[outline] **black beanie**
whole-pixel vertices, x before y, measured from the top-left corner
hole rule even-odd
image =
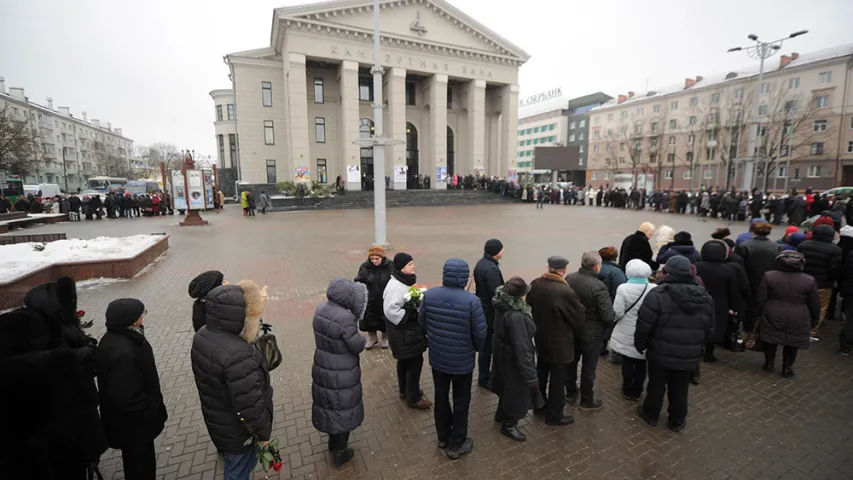
[[[401,271],[408,263],[413,261],[413,257],[409,254],[402,252],[398,252],[393,259],[393,263],[395,270]]]
[[[497,239],[489,239],[485,244],[484,249],[484,253],[489,255],[493,257],[500,253],[503,249],[503,245],[501,241]]]
[[[199,298],[203,298],[214,288],[221,285],[224,279],[223,273],[219,271],[206,271],[194,278],[189,284],[188,291],[190,297],[198,299]]]
[[[124,328],[128,327],[137,321],[142,315],[145,310],[145,306],[140,300],[131,298],[123,298],[112,301],[108,306],[106,312],[106,323],[107,328]]]
[[[680,243],[685,243],[692,242],[692,237],[690,233],[685,231],[677,232],[674,236],[674,241]]]

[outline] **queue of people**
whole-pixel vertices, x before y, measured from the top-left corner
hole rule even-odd
[[[104,194],[103,199],[100,193],[90,194],[82,194],[58,195],[54,197],[41,197],[30,194],[25,197],[20,195],[14,204],[7,198],[0,196],[0,213],[15,212],[25,212],[35,214],[68,214],[72,220],[78,220],[82,218],[89,220],[106,218],[111,219],[129,219],[135,217],[169,215],[174,214],[174,210],[167,192],[158,192],[143,194],[133,194],[116,190]]]

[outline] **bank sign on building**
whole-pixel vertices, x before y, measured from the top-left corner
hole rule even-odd
[[[403,189],[416,184],[418,175],[429,176],[431,188],[443,188],[442,176],[480,174],[510,177],[516,170],[518,103],[518,69],[530,56],[443,0],[380,0],[381,64],[383,71],[383,99],[375,99],[370,71],[373,61],[373,9],[371,0],[347,0],[275,9],[269,47],[226,55],[232,73],[233,97],[218,90],[213,100],[233,103],[233,125],[240,148],[225,148],[222,139],[218,139],[223,165],[236,165],[245,182],[316,181],[333,184],[339,175],[351,190],[360,190],[364,176],[373,176],[373,148],[358,143],[374,134],[373,101],[384,102],[384,134],[395,141],[386,147],[385,168],[393,189]],[[226,120],[217,118],[217,133]]]

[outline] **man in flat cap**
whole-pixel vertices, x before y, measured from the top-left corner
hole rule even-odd
[[[569,261],[563,257],[553,256],[548,258],[548,271],[531,282],[531,287],[526,299],[531,308],[536,327],[535,340],[538,356],[537,369],[540,390],[547,403],[545,409],[546,424],[556,426],[572,425],[573,416],[564,414],[565,399],[564,394],[568,366],[574,359],[574,337],[583,330],[585,311],[577,295],[564,279]]]

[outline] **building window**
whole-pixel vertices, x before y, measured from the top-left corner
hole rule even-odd
[[[625,149],[625,142],[620,142],[619,146],[619,150],[622,151],[626,150]]]
[[[321,117],[315,117],[315,131],[316,143],[326,143],[325,126],[325,118]]]
[[[637,114],[638,116],[642,116],[643,114],[643,107],[638,107],[637,110]]]
[[[692,170],[690,169],[685,169],[683,173],[683,177],[685,180],[689,180],[692,179]]]
[[[218,121],[222,121],[223,119],[223,114],[222,105],[217,105],[216,108],[216,120]]]
[[[853,153],[853,141],[849,141],[848,143],[847,150],[848,153]]]
[[[532,133],[532,129],[530,128],[529,128],[526,130],[526,134],[529,135]]]
[[[610,178],[610,173],[608,172],[604,172],[604,180],[609,180]]]
[[[850,128],[852,131],[853,129],[853,117],[851,117]]]
[[[676,129],[677,127],[677,120],[673,119],[669,121],[669,128],[672,129]]]
[[[620,118],[623,120],[627,119],[628,116],[627,111],[622,111],[620,115]]]
[[[653,112],[655,113],[659,113],[660,111],[660,105],[658,104],[653,106]]]
[[[580,145],[579,148],[579,153],[584,153],[585,150],[583,145]],[[850,142],[850,145],[853,145],[853,142]],[[850,147],[848,147],[848,150],[850,150]]]
[[[600,132],[599,130],[595,130],[593,133],[593,138],[596,139],[600,138]]]
[[[780,149],[780,156],[783,157],[787,157],[790,153],[790,146],[788,145],[782,145]]]
[[[678,101],[672,101],[670,105],[670,110],[677,110],[678,108]]]
[[[798,89],[800,86],[800,80],[797,76],[796,78],[790,78],[788,81],[788,89]]]
[[[271,82],[267,82],[263,81],[262,84],[262,101],[264,107],[272,107],[272,89]]]
[[[827,128],[827,121],[825,120],[816,120],[814,121],[813,130],[815,132],[825,132]]]
[[[576,127],[576,122],[572,121],[569,125],[569,129],[575,129]]]
[[[697,106],[698,104],[698,97],[694,97],[696,96],[690,98],[690,106],[693,107]]]
[[[675,159],[675,154],[673,153],[668,153],[667,157],[667,161],[671,163],[674,163]]]
[[[529,145],[527,146],[531,145],[532,141],[533,140],[529,139],[525,141],[526,145]]]
[[[416,106],[416,84],[413,82],[406,82],[405,87],[406,105],[411,106]]]
[[[534,140],[533,138],[533,145],[537,145],[539,142],[539,138],[535,138]]]
[[[234,104],[227,104],[227,120],[232,121],[235,119],[235,113]]]
[[[815,98],[815,103],[817,108],[824,108],[829,106],[829,95],[820,95]]]
[[[452,109],[452,89],[448,84],[447,91],[447,109]]]
[[[621,164],[625,164],[625,157],[619,157],[618,162],[621,166]]]
[[[553,142],[555,141],[555,136],[549,136],[548,139],[548,141],[552,143]]]
[[[578,140],[582,140],[581,141],[585,139],[585,134],[581,132],[581,133],[578,134]]]
[[[791,101],[786,101],[784,108],[786,113],[790,113],[795,111],[796,109],[796,100],[789,100]]]
[[[759,136],[765,136],[767,131],[767,127],[763,125],[759,126],[758,125],[757,134]]]
[[[668,140],[668,144],[671,145],[675,145],[676,141],[676,140],[675,136],[669,136]]]
[[[581,119],[579,122],[579,126],[580,128],[584,128],[586,126],[586,122],[585,119]],[[597,116],[596,118],[598,118]]]
[[[809,166],[807,172],[807,176],[810,178],[816,178],[821,176],[821,172],[820,165],[812,165],[814,166]]]
[[[759,105],[758,114],[762,116],[766,116],[768,113],[768,106],[766,105]]]
[[[653,133],[657,133],[658,131],[658,122],[656,121],[651,123],[651,132]]]
[[[218,137],[219,157],[220,163],[223,168],[225,168],[226,164],[225,163],[225,150],[224,135],[221,134],[216,137]]]
[[[575,138],[575,134],[570,134],[569,136],[569,140],[570,142],[574,142],[576,137]]]
[[[819,83],[822,84],[828,84],[832,82],[832,74],[831,70],[826,72],[821,72],[819,75]]]
[[[696,123],[696,116],[690,116],[688,122],[689,125],[695,125]]]
[[[718,93],[712,93],[711,96],[711,103],[718,103],[720,99],[720,93],[716,92]]]
[[[760,84],[760,93],[762,94],[769,93],[771,90],[771,85],[769,82],[765,82]]]
[[[553,131],[556,127],[556,124],[550,124],[548,128],[549,131]]]
[[[816,155],[822,155],[824,152],[824,143],[822,142],[816,142],[811,144],[811,154]]]
[[[524,141],[520,141],[519,143],[519,147],[523,147],[524,145]]]
[[[706,156],[708,160],[715,160],[716,152],[716,150],[712,148],[708,148],[706,152]]]
[[[593,147],[593,152],[597,153],[598,151],[599,153],[599,146],[598,144],[594,144]]]
[[[688,135],[687,139],[687,143],[691,145],[694,143],[695,139],[695,135],[691,133],[691,134]]]
[[[671,169],[666,169],[665,172],[665,179],[672,179],[673,177],[673,170]]]
[[[230,166],[233,168],[237,163],[237,134],[229,134],[229,139],[230,161]]]
[[[318,181],[321,184],[326,184],[328,180],[327,169],[327,163],[326,159],[317,159],[317,163]]]
[[[373,86],[372,79],[368,77],[359,77],[359,100],[364,101],[373,101]]]
[[[269,158],[266,162],[266,168],[267,184],[273,184],[277,183],[276,178],[276,161]]]
[[[324,79],[318,77],[314,79],[314,103],[319,104],[324,103]]]
[[[595,117],[594,118],[594,124],[596,125],[600,124],[600,118],[601,117],[597,116]]]
[[[270,120],[264,120],[264,140],[266,145],[274,145],[274,122]]]
[[[539,128],[538,126],[533,128],[533,133],[539,133]]]
[[[777,178],[786,178],[787,176],[788,171],[787,166],[782,165],[778,165],[780,166],[777,166]]]
[[[793,125],[788,122],[783,125],[783,135],[785,136],[789,136],[793,134]]]
[[[620,129],[620,134],[624,136],[627,132],[627,128],[626,126],[622,126]]]

